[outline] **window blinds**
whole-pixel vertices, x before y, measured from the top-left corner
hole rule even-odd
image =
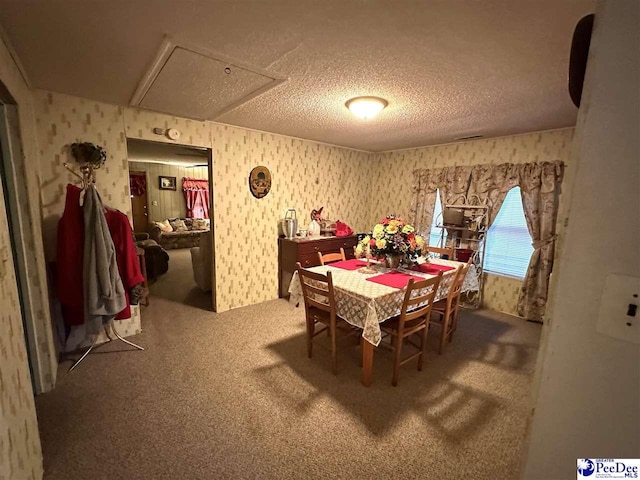
[[[521,199],[520,188],[515,186],[507,194],[504,202],[487,234],[485,246],[485,254],[484,267],[485,271],[500,274],[521,278],[525,276],[531,255],[533,253],[532,240],[527,228]]]

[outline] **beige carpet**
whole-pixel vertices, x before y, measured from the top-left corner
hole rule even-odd
[[[212,311],[212,306],[211,293],[206,293],[199,289],[196,284],[194,279],[192,262],[189,248],[183,249],[175,249],[167,250],[170,258],[168,271],[160,276],[150,285],[151,301],[155,298],[160,298],[207,310]]]
[[[56,390],[36,398],[47,479],[230,479],[349,478],[504,479],[517,478],[521,445],[528,413],[528,398],[541,326],[492,312],[464,313],[455,341],[441,357],[436,352],[436,334],[430,336],[424,372],[416,372],[414,363],[401,368],[399,387],[391,387],[391,360],[387,352],[377,350],[374,362],[374,385],[368,389],[361,386],[357,345],[340,352],[338,376],[331,375],[328,351],[318,347],[313,359],[306,358],[303,311],[280,299],[219,314],[208,312],[158,297],[143,313],[143,334],[131,338],[147,348],[146,352],[128,351],[119,342],[103,346],[71,374],[66,373],[69,362],[62,363]]]

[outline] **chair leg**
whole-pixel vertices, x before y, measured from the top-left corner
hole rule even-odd
[[[426,344],[428,329],[429,324],[428,321],[423,330],[422,330],[420,346],[420,353],[418,359],[418,371],[422,371],[424,357],[424,353]]]
[[[439,354],[443,353],[447,336],[447,334],[450,318],[450,313],[447,309],[444,316],[442,322],[440,339],[439,350]]]
[[[331,333],[330,331],[331,339],[332,362],[332,372],[335,376],[337,373],[337,356],[336,333],[336,329],[335,325],[330,326]]]
[[[312,358],[312,349],[313,345],[312,341],[315,328],[314,324],[312,320],[307,318],[306,322],[307,330],[307,346],[308,358]]]
[[[393,369],[392,386],[397,386],[399,373],[399,369],[401,356],[401,352],[403,341],[403,337],[402,339],[399,333],[396,337],[395,345],[394,360]]]
[[[453,319],[452,330],[450,341],[451,341],[452,338],[454,333],[457,331],[458,317],[459,309],[459,305],[455,310]]]

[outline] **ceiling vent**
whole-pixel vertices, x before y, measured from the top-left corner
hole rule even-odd
[[[165,39],[157,56],[149,71],[143,78],[131,100],[129,105],[183,117],[205,120],[213,120],[287,80],[257,67],[251,67],[219,54],[182,42],[178,45],[169,39]]]

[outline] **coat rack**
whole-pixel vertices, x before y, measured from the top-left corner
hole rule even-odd
[[[88,188],[95,188],[95,170],[100,168],[106,159],[106,154],[102,148],[89,143],[73,143],[70,148],[71,153],[80,165],[80,173],[78,173],[74,167],[68,163],[63,163],[64,168],[80,179],[82,183],[81,205],[83,203],[84,193]],[[118,340],[139,350],[144,351],[144,348],[123,338],[118,332],[115,326],[115,321],[113,318],[108,324],[103,326],[104,330],[109,342],[114,341],[109,332],[109,328]],[[96,333],[91,345],[77,361],[69,368],[69,372],[73,371],[87,356],[96,346],[99,334]]]

